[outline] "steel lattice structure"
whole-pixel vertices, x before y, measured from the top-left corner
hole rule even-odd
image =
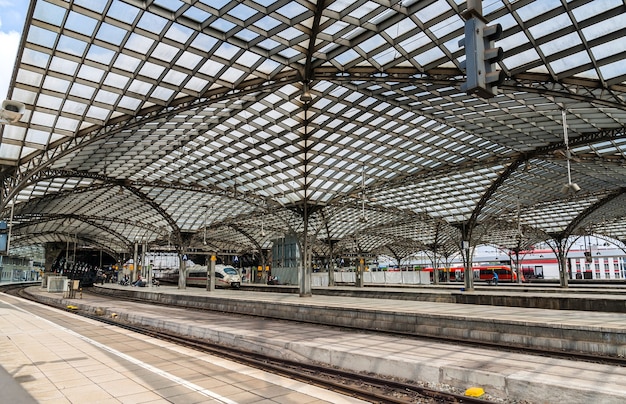
[[[27,105],[19,124],[1,127],[2,216],[13,223],[13,248],[77,238],[114,252],[126,251],[136,240],[156,245],[249,251],[270,247],[272,239],[291,233],[306,235],[314,254],[350,252],[404,256],[427,249],[449,255],[463,239],[513,248],[552,238],[593,232],[622,242],[626,241],[626,134],[626,6],[622,0],[568,1],[483,1],[485,19],[504,26],[498,43],[505,51],[499,66],[508,75],[497,96],[487,100],[462,93],[464,50],[457,44],[464,34],[464,2],[453,0],[266,1],[262,0],[34,0],[29,11],[9,96]],[[582,190],[574,194],[562,194],[570,151],[571,176]],[[566,111],[570,150],[564,148],[562,110]]]

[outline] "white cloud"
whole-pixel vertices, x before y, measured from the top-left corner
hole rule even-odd
[[[20,40],[20,34],[16,32],[4,33],[6,32],[0,32],[0,42],[2,45],[2,58],[0,58],[0,101],[7,98],[8,90],[11,80],[15,63],[18,48]]]

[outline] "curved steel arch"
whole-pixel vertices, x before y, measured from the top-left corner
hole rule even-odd
[[[204,96],[200,98],[193,98],[187,101],[178,101],[171,106],[161,107],[149,107],[132,116],[123,116],[113,119],[104,126],[96,128],[89,127],[81,131],[70,140],[52,144],[45,151],[30,158],[26,164],[18,164],[18,168],[14,174],[7,178],[3,178],[3,194],[0,203],[0,211],[4,210],[8,201],[12,199],[17,193],[26,187],[30,178],[36,175],[59,159],[90,144],[106,138],[112,134],[118,133],[160,119],[172,117],[181,112],[208,105],[217,101],[252,93],[270,91],[287,83],[297,81],[290,77],[283,81],[262,82],[260,87],[251,87],[249,82],[244,83],[236,89],[223,88],[221,93],[211,96]]]
[[[587,217],[596,211],[603,206],[622,195],[626,194],[626,188],[621,188],[617,190],[609,193],[604,197],[586,208],[575,217],[566,228],[563,232],[555,235],[556,236],[566,237],[570,235],[579,224]]]
[[[181,230],[176,222],[172,218],[160,205],[150,198],[145,194],[134,187],[125,184],[120,186],[122,186],[138,197],[142,201],[144,201],[150,207],[156,211],[169,224],[175,235],[175,245],[182,247],[183,245],[183,236]]]
[[[94,245],[100,248],[101,250],[105,251],[114,258],[119,256],[119,252],[104,244],[103,244],[96,239],[89,237],[82,236],[77,238],[77,240],[86,241],[91,245]],[[38,234],[44,236],[48,235],[57,236],[61,236],[66,235],[61,233],[51,231],[49,232],[43,232]],[[21,238],[25,238],[29,235],[18,235],[17,238],[18,239],[17,243],[19,244]],[[66,241],[64,240],[58,240],[61,241]]]
[[[258,250],[259,252],[263,251],[261,246],[251,234],[240,227],[237,225],[232,223],[227,226],[238,232],[248,239]]]
[[[168,223],[176,231],[177,229],[180,234],[180,230],[176,224],[166,212],[157,204],[145,195],[133,187],[129,186],[123,182],[118,181],[116,185],[127,189],[137,196],[140,200],[145,202],[148,201],[148,205],[159,213]],[[41,197],[42,200],[49,199],[53,200],[65,194],[74,194],[78,192],[89,192],[97,187],[92,187],[76,190],[70,190],[54,194],[48,194]],[[149,225],[142,224],[137,224],[136,222],[127,220],[119,220],[119,221],[136,227],[149,229],[156,233],[161,233],[161,228]],[[47,216],[54,218],[56,216],[65,218],[70,217],[83,221],[93,226],[100,227],[98,224],[81,219],[86,215],[60,215],[52,214]],[[126,240],[127,239],[119,234],[118,238]],[[112,220],[109,219],[94,217],[100,220]],[[24,223],[25,227],[31,223]],[[107,232],[114,234],[115,233],[109,230]],[[107,187],[104,183],[101,187]],[[103,230],[108,228],[101,227]],[[115,221],[118,219],[111,219]]]
[[[114,231],[108,227],[97,222],[101,221],[116,222],[131,225],[131,226],[147,228],[155,232],[158,232],[159,228],[157,227],[123,219],[113,218],[104,218],[96,216],[69,214],[41,214],[32,216],[38,217],[38,219],[18,224],[13,226],[14,229],[24,228],[42,223],[58,220],[71,219],[79,221],[95,227],[106,233],[110,234],[115,238],[121,240],[126,247],[130,249],[132,246],[133,242],[119,233]],[[18,216],[18,219],[24,217],[30,216],[28,215]]]
[[[451,86],[459,88],[461,84],[465,81],[463,72],[455,68],[437,68],[429,71],[423,72],[416,68],[400,67],[393,67],[382,72],[372,67],[354,67],[342,69],[325,66],[314,70],[313,80],[325,80],[338,83],[367,80],[373,82],[383,82],[394,81],[427,85],[439,85],[445,87]],[[614,86],[603,86],[600,81],[588,79],[564,79],[555,81],[548,74],[536,73],[519,73],[509,77],[497,87],[514,92],[522,91],[530,93],[556,97],[568,98],[573,100],[582,101],[613,108],[626,109],[626,102],[612,95],[607,99],[598,98],[593,91],[587,91],[584,95],[575,89],[583,89],[594,90],[599,89],[610,90]],[[554,89],[556,85],[563,86],[562,90]]]
[[[76,177],[82,178],[80,177],[99,179],[124,188],[128,190],[136,196],[143,202],[156,211],[168,224],[175,233],[175,239],[178,243],[178,245],[182,245],[181,231],[176,223],[159,204],[156,203],[145,194],[133,186],[129,185],[128,181],[112,181],[107,177],[90,174],[88,173],[76,172],[65,170],[56,170],[44,171],[42,170],[37,172],[42,175],[33,182],[36,182],[43,178],[58,178],[59,176],[75,178]],[[94,189],[94,187],[88,187],[83,189],[66,191],[67,193],[88,192]],[[42,198],[54,199],[59,197],[63,192],[59,193],[53,194],[47,194]],[[25,187],[31,184],[28,182],[23,185]],[[104,184],[101,186],[109,186]]]
[[[479,215],[490,199],[504,182],[524,163],[529,160],[549,153],[564,147],[564,142],[559,141],[538,148],[532,151],[521,154],[512,162],[506,168],[491,185],[483,195],[480,200],[476,205],[469,220],[464,224],[469,230],[468,236],[471,236],[471,231],[475,226],[478,220]],[[569,145],[574,147],[587,144],[593,141],[597,141],[617,139],[623,135],[625,128],[614,129],[581,135],[576,137],[569,141]]]

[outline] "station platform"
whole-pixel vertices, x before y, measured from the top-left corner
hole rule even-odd
[[[605,294],[589,293],[586,289],[557,292],[551,289],[543,289],[493,288],[465,292],[447,287],[405,288],[363,288],[347,287],[315,288],[311,297],[302,297],[294,293],[283,293],[294,288],[286,286],[263,287],[255,289],[283,292],[266,292],[217,290],[211,293],[201,288],[179,289],[171,286],[139,288],[108,284],[94,286],[98,291],[113,297],[130,297],[182,307],[201,307],[220,312],[258,316],[375,331],[386,330],[414,336],[446,336],[447,338],[488,342],[542,349],[546,348],[574,352],[590,352],[600,355],[626,357],[626,314],[603,311],[608,307],[626,304],[625,291],[611,290]],[[509,302],[517,303],[534,302],[530,307],[505,305]],[[588,301],[595,301],[599,311],[587,310]],[[561,307],[585,307],[580,310],[562,310]],[[560,309],[537,309],[537,304]]]
[[[115,403],[186,404],[198,403],[227,404],[261,403],[266,404],[366,404],[360,400],[282,377],[206,354],[95,321],[64,310],[55,309],[0,293],[0,329],[3,337],[0,341],[0,403],[25,404],[38,403],[53,404],[86,403],[111,404]],[[141,305],[126,305],[129,310],[141,313]]]
[[[462,389],[479,385],[495,397],[520,400],[529,403],[621,403],[626,401],[626,368],[458,346],[452,344],[434,343],[408,336],[436,335],[519,344],[620,356],[626,352],[626,317],[623,313],[560,310],[450,303],[432,301],[380,298],[385,291],[369,288],[369,293],[379,294],[378,298],[344,296],[352,288],[340,288],[340,297],[321,293],[316,289],[310,298],[288,293],[223,290],[207,291],[201,288],[153,287],[142,288],[105,284],[94,287],[98,292],[110,297],[122,296],[136,298],[145,303],[140,306],[91,294],[69,300],[35,286],[27,290],[39,299],[55,304],[72,304],[82,310],[107,316],[113,314],[129,321],[158,327],[227,344],[246,344],[248,348],[295,360],[321,362],[352,370],[376,373]],[[209,319],[206,312],[182,310],[178,307],[206,308],[221,313],[244,314],[245,318],[228,322],[228,327]],[[526,293],[503,290],[466,292],[478,295]],[[444,295],[458,292],[444,289],[433,291],[417,290],[415,294]],[[407,337],[368,333],[377,330],[394,330],[404,333]],[[585,299],[586,295],[568,291],[569,299]],[[166,315],[166,310],[176,310],[176,314]],[[348,327],[353,330],[340,329],[326,326]],[[298,323],[287,323],[279,320],[294,320]]]
[[[473,292],[466,292],[462,283],[444,283],[437,285],[368,285],[362,288],[338,286],[313,288],[313,294],[324,295],[402,300],[414,300],[447,303],[476,304],[515,307],[611,312],[626,313],[626,284],[621,282],[609,284],[574,283],[565,289],[561,288],[557,281],[550,282],[514,284],[502,281],[497,287],[478,281]],[[242,290],[298,294],[299,290],[297,286],[279,285],[242,284]]]

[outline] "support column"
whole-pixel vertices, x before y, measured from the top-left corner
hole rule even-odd
[[[145,283],[146,281],[146,286],[152,286],[152,280],[151,269],[149,264],[148,253],[148,245],[147,241],[144,241],[142,249],[142,275],[144,278]]]
[[[563,251],[562,243],[558,242],[558,248],[557,257],[559,266],[559,270],[560,286],[563,288],[568,288],[568,281],[569,277],[567,265],[566,255],[564,249]]]
[[[180,251],[179,254],[179,270],[178,289],[186,289],[186,278],[187,272],[186,267],[187,257],[184,251]]]
[[[302,211],[303,221],[303,239],[302,244],[303,248],[301,262],[302,269],[299,273],[300,297],[308,297],[312,296],[311,279],[311,255],[308,237],[309,223],[309,196],[308,192],[310,177],[309,179],[310,171],[310,157],[309,153],[311,145],[309,140],[308,125],[309,123],[307,113],[311,99],[310,94],[302,94],[302,100],[304,103],[303,109],[304,115],[304,133],[302,139],[304,142],[304,181],[302,190],[304,195],[303,202],[304,206]],[[308,79],[305,83],[305,88],[308,88]]]
[[[303,216],[304,227],[302,244],[303,248],[300,261],[299,281],[300,297],[308,297],[312,296],[311,279],[311,267],[308,237],[308,203],[305,199],[304,203]]]
[[[464,272],[464,279],[465,291],[474,291],[474,282],[473,275],[474,277],[472,266],[471,248],[469,239],[462,241],[462,252],[465,269]]]
[[[138,272],[139,274],[138,265],[138,243],[136,240],[134,244],[133,261],[133,271],[131,274],[131,283],[135,282],[138,278]]]
[[[334,271],[335,273],[335,262],[334,258],[333,249],[334,244],[333,240],[329,238],[329,257],[328,272],[329,270],[328,279],[328,285],[331,287],[335,286]]]
[[[45,243],[45,262],[44,266],[45,268],[45,272],[52,272],[52,267],[54,263],[57,259],[62,251],[63,251],[63,247],[62,243]]]
[[[355,278],[356,278],[355,286],[359,288],[363,288],[364,286],[364,282],[363,275],[365,262],[363,257],[359,254],[357,267],[356,268]]]
[[[211,253],[209,261],[207,267],[207,288],[206,286],[207,291],[211,292],[215,291],[215,270],[216,262],[217,258],[215,253]]]
[[[522,271],[520,265],[519,252],[520,254],[520,247],[518,244],[518,246],[515,250],[515,255],[517,279],[517,283],[520,284],[522,283]]]
[[[260,255],[260,262],[262,270],[261,273],[261,278],[260,280],[261,284],[267,284],[267,273],[266,269],[267,263],[265,255],[262,249],[261,248]],[[256,277],[258,273],[258,267],[256,268],[252,268],[251,266],[250,273],[250,283],[257,283],[257,281]]]

